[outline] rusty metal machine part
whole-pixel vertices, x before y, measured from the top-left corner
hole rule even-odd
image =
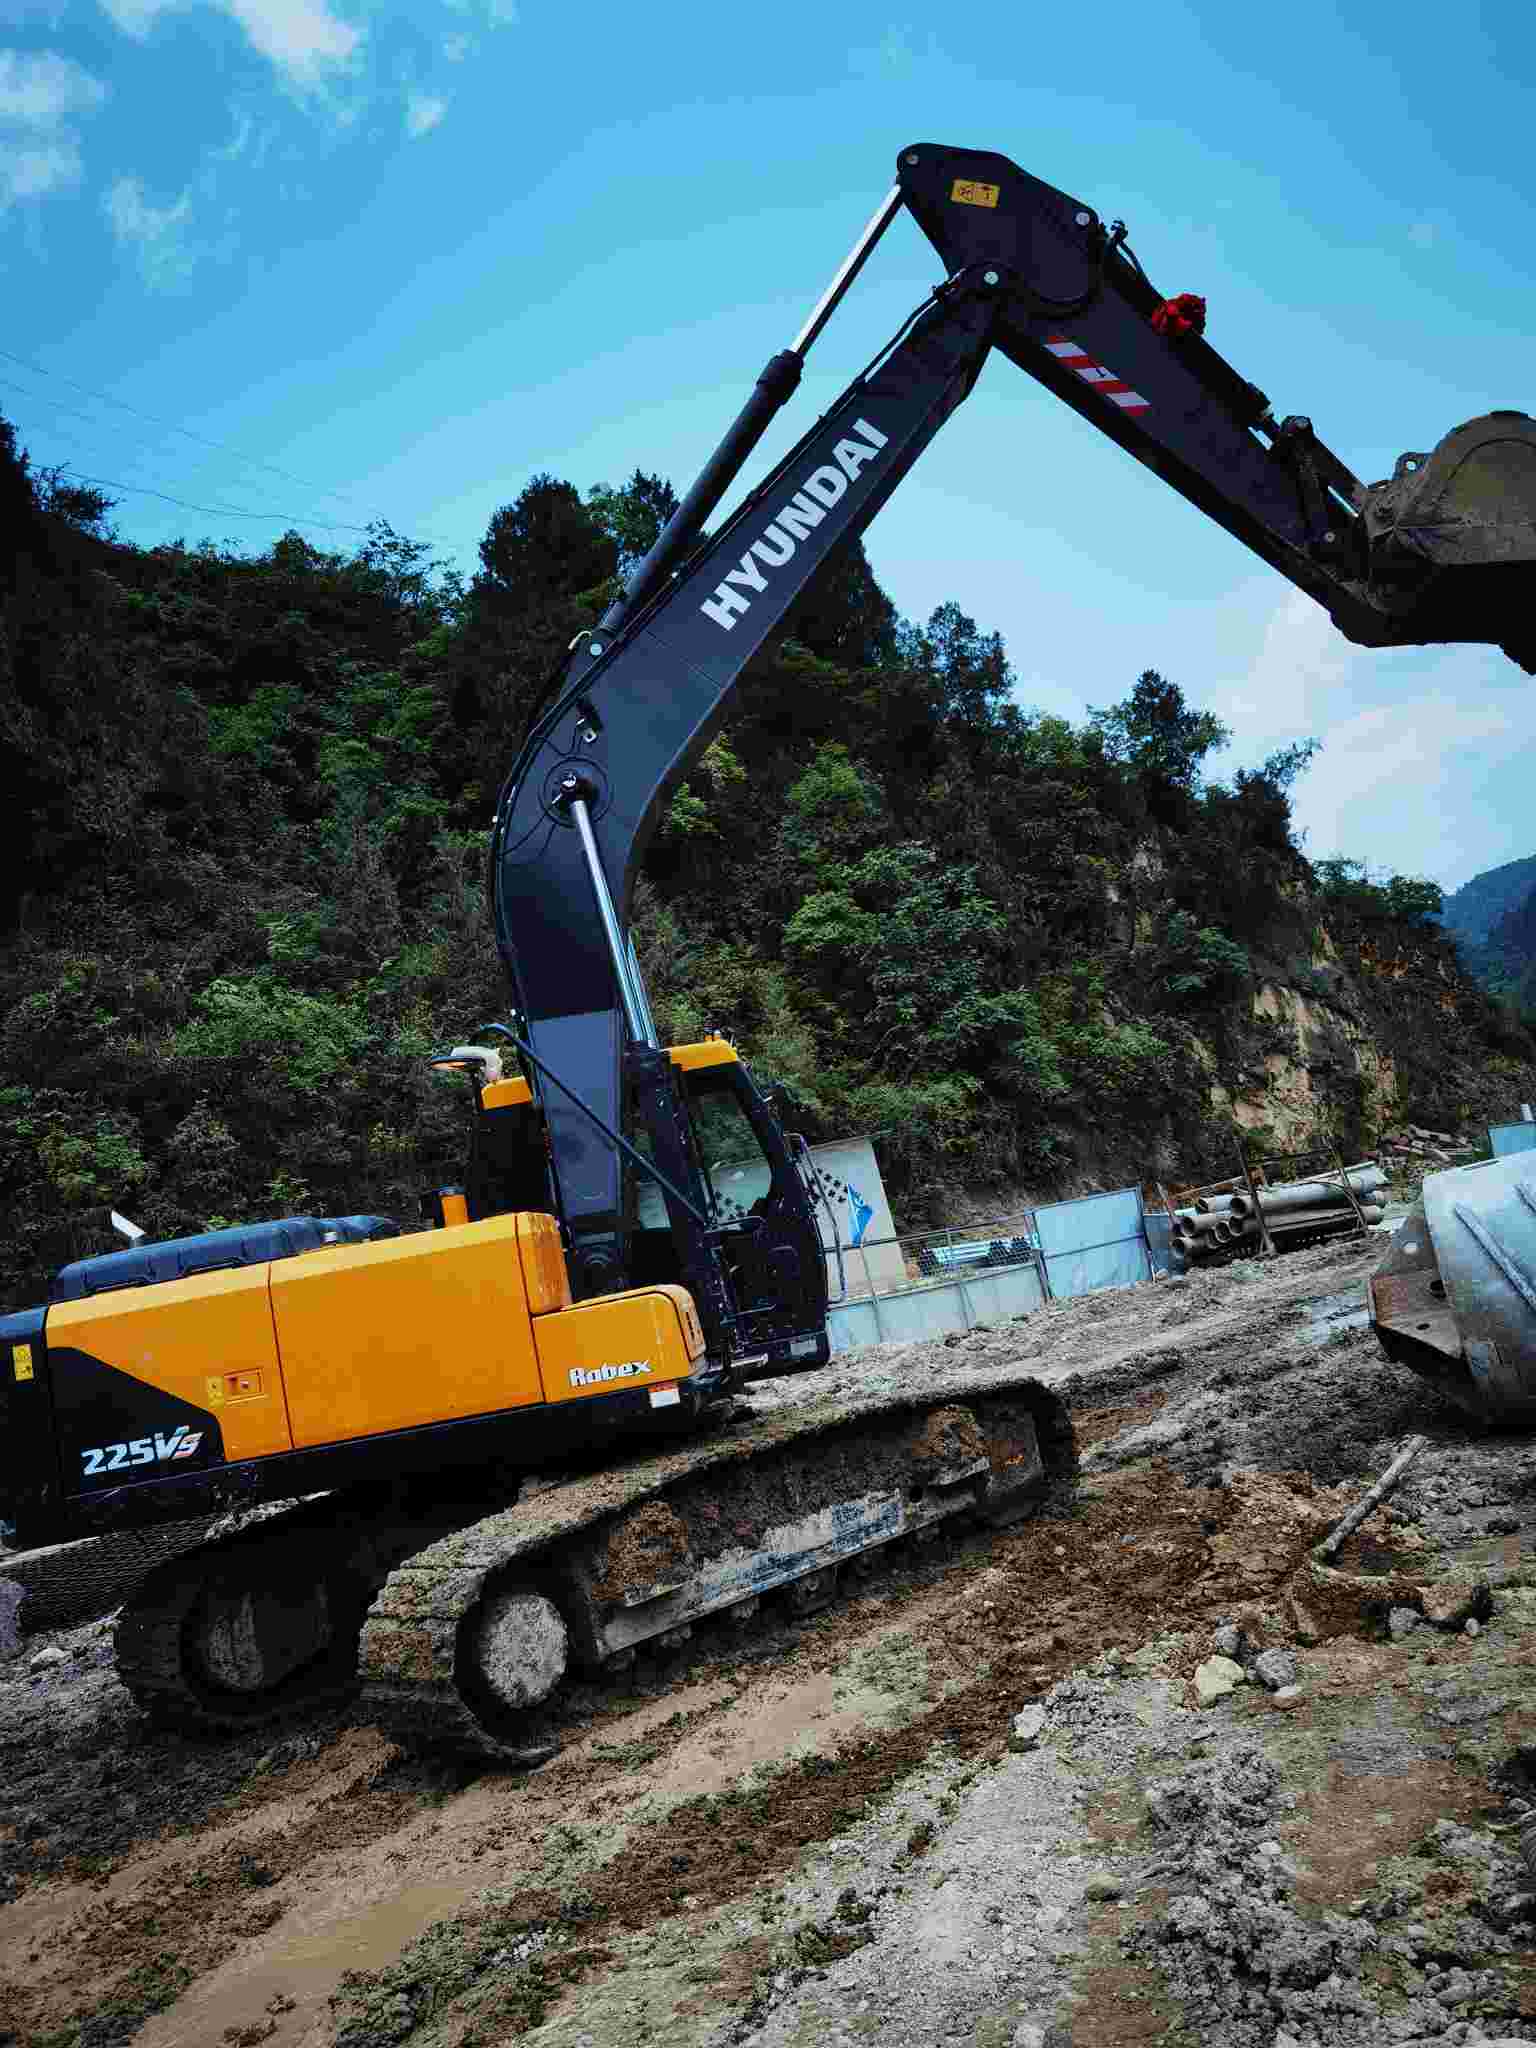
[[[1490,1424],[1527,1424],[1536,1420],[1536,1156],[1518,1155],[1426,1176],[1420,1200],[1400,1227],[1368,1287],[1372,1320],[1385,1355],[1419,1373],[1458,1407]]]

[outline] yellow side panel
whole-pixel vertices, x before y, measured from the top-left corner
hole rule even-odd
[[[518,1076],[489,1083],[481,1090],[481,1103],[486,1110],[490,1110],[530,1104],[532,1099],[530,1089],[526,1080]]]
[[[517,1214],[518,1245],[530,1312],[534,1317],[569,1307],[572,1299],[566,1262],[557,1224],[552,1216],[536,1212]]]
[[[539,1319],[533,1324],[546,1401],[553,1403],[674,1382],[691,1374],[693,1362],[677,1296],[692,1314],[692,1303],[684,1290],[672,1287],[654,1287],[587,1301]]]
[[[145,1289],[132,1289],[51,1306],[46,1328],[50,1347],[72,1346],[147,1384],[158,1387],[217,1415],[228,1460],[249,1459],[292,1448],[267,1286],[268,1267],[264,1265],[197,1275]]]
[[[654,1283],[650,1291],[666,1296],[672,1301],[682,1328],[685,1348],[691,1361],[696,1361],[704,1352],[705,1340],[693,1298],[687,1289],[674,1283]]]
[[[461,1226],[317,1252],[274,1263],[270,1270],[273,1308],[296,1449],[538,1403],[542,1396],[517,1243],[517,1217],[501,1216]]]
[[[728,1064],[739,1064],[739,1057],[734,1047],[726,1039],[714,1037],[702,1041],[669,1049],[669,1057],[672,1063],[685,1071]]]

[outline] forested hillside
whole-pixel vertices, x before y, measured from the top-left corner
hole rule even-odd
[[[0,1302],[37,1299],[58,1260],[105,1246],[109,1202],[162,1236],[259,1215],[375,1209],[417,1221],[422,1189],[457,1175],[465,1121],[459,1092],[423,1072],[424,1055],[506,1009],[483,893],[488,821],[523,720],[573,633],[594,619],[673,501],[658,477],[587,491],[541,476],[492,520],[468,585],[382,524],[354,556],[322,554],[292,533],[257,556],[208,545],[137,549],[114,541],[102,500],[32,471],[6,428],[0,431],[0,794],[20,829],[0,901]],[[808,1136],[876,1132],[899,1217],[910,1225],[972,1199],[1078,1191],[1096,1176],[1191,1172],[1230,1153],[1233,1112],[1260,1146],[1329,1128],[1354,1152],[1384,1116],[1407,1113],[1436,1124],[1536,1092],[1530,1034],[1458,972],[1428,883],[1370,883],[1348,862],[1313,870],[1292,843],[1288,793],[1311,751],[1300,746],[1216,785],[1201,775],[1222,728],[1159,673],[1082,680],[1107,707],[1078,727],[1019,708],[1002,642],[948,604],[921,625],[900,620],[856,547],[802,601],[780,646],[752,664],[725,726],[666,810],[634,908],[636,934],[663,1032],[676,1041],[718,1026],[794,1092]]]
[[[1456,939],[1463,963],[1475,978],[1522,1013],[1536,1013],[1536,857],[1529,857],[1477,875],[1444,903],[1443,922]]]
[[[1485,945],[1503,918],[1519,910],[1536,887],[1536,856],[1529,856],[1480,873],[1444,899],[1442,920],[1447,930],[1461,942],[1464,955],[1472,955]]]

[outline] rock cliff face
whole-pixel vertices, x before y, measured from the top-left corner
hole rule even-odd
[[[1372,1144],[1382,1129],[1407,1117],[1460,1132],[1509,1118],[1536,1085],[1536,1067],[1500,1046],[1481,991],[1462,969],[1450,945],[1430,934],[1414,945],[1344,927],[1322,927],[1305,989],[1278,978],[1261,978],[1251,997],[1252,1021],[1235,1053],[1207,1045],[1209,1106],[1214,1118],[1230,1120],[1254,1145],[1284,1151],[1335,1138],[1350,1147]]]

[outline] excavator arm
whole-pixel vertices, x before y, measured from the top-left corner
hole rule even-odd
[[[974,382],[994,346],[1327,608],[1346,635],[1369,646],[1446,639],[1502,640],[1517,660],[1536,661],[1536,640],[1521,608],[1536,555],[1536,421],[1501,413],[1457,429],[1431,457],[1404,456],[1394,481],[1365,488],[1299,417],[1276,421],[1267,402],[1195,330],[1159,313],[1164,303],[1125,247],[1124,228],[992,153],[919,145],[901,152],[896,182],[788,351],[772,358],[738,419],[601,626],[578,640],[554,695],[534,720],[498,802],[490,861],[496,932],[529,1050],[562,1084],[542,1091],[552,1173],[579,1296],[623,1285],[626,1271],[624,1158],[602,1129],[619,1129],[647,1100],[656,1160],[687,1165],[666,1130],[668,1082],[626,932],[630,892],[660,807],[716,730],[742,671],[835,548],[864,529]],[[895,215],[908,210],[938,251],[946,277],[889,346],[716,531],[704,538],[707,519],[799,378],[803,357]],[[690,1282],[703,1285],[698,1221],[667,1199]]]
[[[1156,290],[1126,247],[1123,224],[1106,227],[1089,206],[1032,178],[1002,156],[921,145],[902,154],[899,171],[901,197],[948,267],[990,259],[1014,278],[993,340],[1010,359],[1326,608],[1346,638],[1373,647],[1440,642],[1494,642],[1527,670],[1536,670],[1536,631],[1530,605],[1536,556],[1536,422],[1520,411],[1493,412],[1458,428],[1433,451],[1401,455],[1392,479],[1367,486],[1321,440],[1306,417],[1275,418],[1269,403]]]

